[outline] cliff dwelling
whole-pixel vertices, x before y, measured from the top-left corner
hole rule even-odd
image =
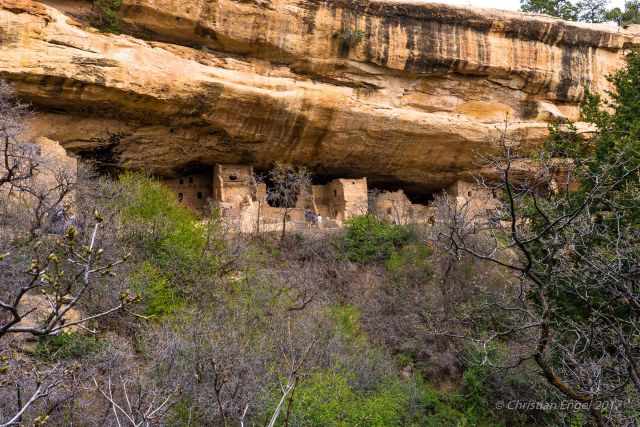
[[[205,216],[212,208],[218,209],[222,218],[232,229],[243,232],[264,231],[274,231],[280,229],[283,219],[294,229],[313,228],[328,229],[341,227],[345,221],[361,215],[372,214],[387,222],[398,224],[421,223],[433,224],[435,220],[435,209],[428,203],[413,203],[404,190],[384,191],[369,187],[366,177],[358,178],[339,178],[331,179],[322,184],[314,183],[307,190],[295,197],[295,202],[288,206],[279,206],[270,199],[270,182],[259,182],[252,165],[228,164],[216,164],[212,167],[197,169],[163,181],[176,193],[180,203]],[[494,207],[495,195],[474,183],[457,181],[452,185],[443,189],[460,205],[467,204],[472,212],[483,214]]]

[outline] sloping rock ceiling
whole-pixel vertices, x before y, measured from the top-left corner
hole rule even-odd
[[[579,105],[586,87],[602,94],[608,87],[606,76],[622,66],[624,51],[640,42],[636,35],[604,25],[588,26],[538,16],[411,1],[313,0],[124,0],[119,11],[121,34],[104,33],[91,26],[92,2],[77,0],[0,0],[0,77],[13,83],[19,95],[33,104],[36,113],[31,121],[31,134],[59,141],[67,150],[112,166],[145,170],[162,175],[172,175],[191,167],[216,163],[249,163],[264,169],[277,160],[308,166],[320,176],[368,177],[372,183],[400,185],[411,191],[434,191],[479,170],[477,155],[491,151],[506,120],[509,134],[530,146],[543,142],[550,120],[579,120]]]

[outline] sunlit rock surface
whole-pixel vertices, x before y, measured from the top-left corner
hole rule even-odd
[[[549,120],[579,120],[579,105],[586,86],[599,93],[609,88],[606,76],[622,66],[624,50],[640,43],[638,36],[605,25],[587,26],[539,16],[419,2],[381,1],[253,0],[124,0],[120,10],[122,35],[107,34],[88,26],[86,18],[91,12],[90,2],[69,0],[0,0],[0,77],[9,80],[37,111],[30,126],[33,135],[59,141],[66,149],[111,166],[144,169],[167,176],[200,164],[245,163],[264,169],[277,160],[305,165],[321,176],[368,177],[370,183],[401,185],[407,190],[427,192],[440,189],[481,169],[476,157],[494,148],[497,135],[507,119],[509,132],[527,144],[539,144],[545,137]]]

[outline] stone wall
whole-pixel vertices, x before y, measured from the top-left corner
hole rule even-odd
[[[335,179],[328,184],[329,210],[331,217],[340,223],[357,216],[364,215],[368,212],[368,191],[366,177],[359,179]]]
[[[212,197],[211,172],[206,173],[197,173],[185,174],[175,178],[165,179],[164,183],[175,192],[180,202],[199,213],[207,213]]]
[[[223,219],[231,229],[242,232],[277,231],[282,228],[283,217],[289,230],[313,227],[326,228],[341,227],[348,219],[370,213],[384,221],[396,224],[435,223],[435,209],[428,205],[412,203],[403,190],[374,194],[370,211],[367,178],[352,179],[342,178],[332,180],[324,185],[314,185],[297,198],[296,206],[291,208],[271,206],[269,202],[267,184],[255,180],[252,165],[215,164],[211,172],[186,174],[165,181],[178,195],[179,201],[202,214],[209,205],[219,208]],[[446,189],[449,194],[460,207],[465,206],[469,214],[480,217],[488,216],[499,202],[492,192],[477,184],[460,180]]]
[[[465,207],[468,216],[483,217],[490,215],[493,210],[497,208],[500,204],[497,193],[476,183],[465,181],[458,181],[446,189],[447,193],[451,196],[460,208]]]
[[[213,174],[213,198],[215,202],[225,204],[225,207],[237,209],[248,200],[255,200],[256,196],[256,185],[253,173],[253,168],[248,165],[239,165],[215,164]]]
[[[373,195],[373,206],[375,215],[384,221],[396,224],[406,224],[427,222],[432,223],[435,221],[433,208],[427,205],[417,204],[412,203],[402,190],[398,190],[394,192],[384,192]]]

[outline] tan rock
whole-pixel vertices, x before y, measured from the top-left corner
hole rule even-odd
[[[622,49],[639,43],[637,34],[609,27],[574,24],[546,17],[408,1],[228,0],[124,0],[121,12],[124,32],[139,36],[103,34],[64,14],[74,10],[72,0],[48,0],[46,4],[24,0],[0,0],[0,76],[12,82],[21,96],[31,101],[39,112],[32,122],[33,134],[60,141],[65,148],[82,155],[92,155],[104,163],[169,175],[196,164],[242,163],[264,168],[276,161],[304,164],[320,175],[367,177],[371,185],[382,182],[400,182],[407,191],[430,191],[443,188],[479,170],[476,154],[491,150],[500,125],[507,113],[511,121],[510,132],[527,144],[538,144],[546,136],[548,120],[559,113],[573,120],[586,85],[598,93],[609,87],[605,76],[623,65]],[[532,114],[532,105],[545,106],[543,114]]]
[[[50,304],[54,304],[54,301],[48,301],[49,297],[45,295],[28,294],[22,298],[21,302],[18,308],[21,313],[31,313],[20,322],[20,327],[25,328],[40,328],[52,311]],[[64,323],[69,323],[76,322],[82,319],[81,314],[76,308],[70,308],[65,314],[64,318]],[[70,332],[77,332],[81,330],[78,326],[70,326],[64,330]],[[62,310],[66,309],[66,305],[62,305]]]

